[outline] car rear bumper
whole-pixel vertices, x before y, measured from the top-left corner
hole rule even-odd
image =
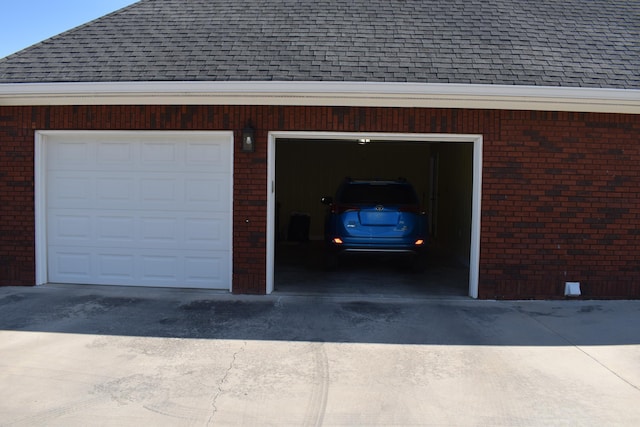
[[[378,242],[353,242],[346,240],[341,244],[337,244],[333,242],[329,242],[329,249],[334,253],[357,254],[359,253],[364,254],[368,253],[375,254],[418,254],[422,252],[426,249],[426,244],[417,245],[413,243],[416,240],[411,240],[411,244],[405,241],[393,243],[382,244]]]
[[[339,248],[335,248],[341,252],[348,253],[384,253],[411,254],[416,253],[421,249],[411,248],[401,248],[403,249],[395,248]]]

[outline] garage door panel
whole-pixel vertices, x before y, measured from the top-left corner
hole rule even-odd
[[[177,188],[179,184],[174,177],[164,176],[159,176],[140,180],[140,200],[143,205],[154,203],[166,203],[168,202],[174,204],[179,201],[179,192]]]
[[[228,217],[223,213],[212,212],[206,217],[184,217],[184,213],[173,213],[169,212],[150,215],[145,211],[125,212],[117,210],[111,211],[101,211],[97,215],[94,210],[51,210],[49,214],[48,228],[50,245],[76,245],[80,247],[121,247],[125,245],[131,248],[143,249],[173,248],[223,250],[228,248]]]
[[[130,215],[114,214],[109,215],[100,215],[96,216],[95,221],[96,226],[95,231],[96,235],[95,240],[100,243],[128,244],[132,243],[135,239],[137,227],[136,219]]]
[[[224,267],[229,261],[228,257],[220,253],[213,253],[208,257],[196,256],[186,257],[186,270],[187,274],[185,278],[185,282],[195,287],[207,286],[207,283],[211,283],[218,287],[224,287],[226,282],[227,284],[231,277],[220,273],[225,271]]]
[[[166,268],[172,268],[175,263],[167,264],[176,256],[166,256],[162,257],[157,255],[139,256],[110,252],[104,248],[97,248],[91,253],[80,253],[77,248],[69,247],[51,247],[52,272],[50,280],[57,283],[113,285],[141,285],[164,286],[176,286],[180,272],[174,270],[170,274],[166,274]],[[151,262],[154,258],[157,262],[161,259],[166,262],[162,265]],[[157,266],[157,271],[152,270]]]
[[[174,216],[167,216],[163,217],[143,217],[139,219],[139,223],[140,237],[139,235],[140,244],[145,247],[165,246],[170,245],[174,246],[180,243],[180,236],[182,233],[181,220]]]
[[[132,177],[109,176],[96,179],[95,186],[95,201],[98,206],[119,206],[128,207],[136,201],[136,180]]]
[[[97,144],[97,149],[95,153],[95,162],[98,167],[102,166],[106,169],[116,169],[120,170],[124,167],[133,167],[135,163],[134,143],[130,142],[119,142],[109,141],[107,142],[102,142]]]
[[[47,141],[47,239],[48,275],[51,282],[214,288],[229,289],[231,277],[231,204],[232,134],[183,135],[155,133],[147,135],[121,133],[117,136],[83,135],[60,135]]]
[[[177,255],[165,254],[166,255],[157,254],[155,255],[144,255],[140,256],[139,262],[141,274],[140,280],[145,283],[155,282],[159,285],[167,283],[176,283],[180,274],[180,260]]]
[[[232,165],[229,161],[231,153],[230,135],[193,135],[182,137],[165,137],[155,135],[144,136],[126,136],[106,138],[100,137],[85,139],[85,136],[55,136],[55,148],[47,153],[47,170],[69,170],[72,165],[74,170],[122,170],[122,165],[128,164],[141,171],[185,171],[204,172],[212,170],[210,166],[215,164],[215,171],[228,174],[232,171]]]
[[[93,157],[91,145],[87,142],[69,142],[61,141],[56,144],[56,148],[48,153],[48,168],[51,169],[59,168],[64,169],[68,169],[71,167],[76,170],[82,170],[87,169],[89,159]]]
[[[228,158],[229,149],[227,144],[206,144],[201,142],[199,143],[188,143],[186,146],[186,152],[185,161],[187,166],[206,170],[208,164],[215,164],[225,168],[218,171],[230,172],[230,165],[224,163],[224,159]]]
[[[103,209],[139,209],[180,211],[201,210],[230,212],[229,200],[231,196],[228,176],[216,173],[202,174],[184,173],[180,175],[164,173],[147,173],[143,179],[132,174],[111,172],[103,172],[99,178],[87,176],[87,171],[71,172],[51,172],[48,187],[49,208],[80,208],[90,206]]]
[[[230,255],[228,251],[183,251],[177,256],[173,250],[147,250],[142,254],[136,255],[119,253],[118,248],[97,248],[91,253],[82,252],[76,247],[50,247],[50,281],[56,283],[114,285],[129,285],[171,287],[188,287],[222,289],[228,289],[231,278],[229,271]]]
[[[57,273],[51,281],[65,283],[89,283],[92,276],[92,265],[91,254],[80,252],[75,247],[67,247],[52,251],[49,255],[49,260],[50,268]]]
[[[151,142],[146,142],[141,145],[141,164],[148,168],[164,170],[169,170],[174,168],[181,163],[180,149],[174,144]]]
[[[62,206],[67,207],[73,207],[76,202],[78,206],[84,204],[87,199],[91,197],[93,190],[92,179],[81,179],[84,175],[81,173],[74,174],[56,173],[49,173],[49,183],[48,188],[57,188],[57,193],[54,198],[48,197],[49,208],[54,208]]]
[[[206,247],[218,250],[222,250],[226,245],[224,236],[226,235],[226,220],[222,217],[203,219],[187,218],[185,221],[185,226],[184,233],[185,245],[190,248],[204,248]]]
[[[223,205],[222,201],[230,199],[230,191],[226,177],[218,175],[214,175],[204,179],[198,179],[190,178],[185,181],[185,203],[196,208],[203,208],[218,211],[229,208]]]
[[[64,211],[62,212],[56,211],[52,213],[52,220],[49,224],[51,234],[54,238],[53,242],[63,242],[72,243],[90,242],[92,238],[92,220],[91,215],[74,212]]]
[[[103,279],[105,284],[110,283],[134,283],[135,275],[134,276],[135,266],[135,257],[131,255],[111,254],[103,254],[97,257],[98,268],[98,272],[97,276]]]

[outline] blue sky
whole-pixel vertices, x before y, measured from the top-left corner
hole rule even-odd
[[[0,0],[0,58],[1,58],[55,35],[136,2],[136,0]]]

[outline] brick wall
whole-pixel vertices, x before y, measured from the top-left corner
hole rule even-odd
[[[640,206],[638,197],[640,189],[640,116],[595,114],[521,112],[500,112],[499,138],[487,142],[484,159],[481,281],[481,296],[493,298],[534,298],[563,296],[565,281],[580,281],[584,296],[595,298],[640,297]]]
[[[638,200],[640,184],[640,115],[626,115],[514,111],[325,107],[216,106],[64,106],[60,107],[0,107],[0,285],[32,285],[35,279],[34,242],[33,148],[35,130],[230,130],[235,130],[236,140],[249,120],[257,130],[257,152],[243,154],[235,144],[234,205],[234,250],[233,271],[234,291],[238,293],[264,293],[266,281],[266,218],[267,134],[269,130],[456,133],[482,134],[484,138],[484,159],[479,294],[481,298],[562,298],[565,281],[580,281],[585,298],[640,298],[640,208]]]

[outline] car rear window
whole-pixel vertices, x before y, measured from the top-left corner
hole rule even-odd
[[[336,198],[339,203],[372,204],[418,204],[417,197],[412,187],[408,184],[394,183],[351,183],[342,187]]]

